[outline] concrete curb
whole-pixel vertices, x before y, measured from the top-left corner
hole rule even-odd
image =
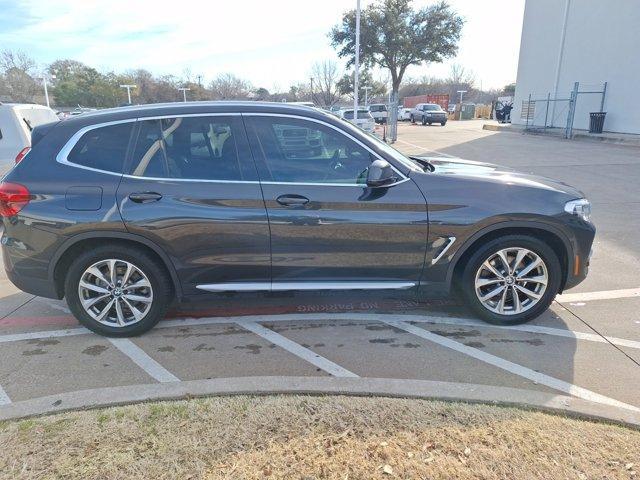
[[[509,125],[484,124],[483,126],[483,130],[492,131],[502,131],[515,132],[514,128]],[[519,130],[517,133],[521,133]]]
[[[21,401],[0,407],[0,420],[10,420],[64,412],[152,401],[182,399],[218,395],[234,395],[303,394],[377,396],[428,399],[524,407],[530,409],[541,410],[581,418],[603,420],[640,428],[640,414],[620,408],[608,406],[572,397],[543,392],[513,388],[471,384],[418,380],[367,378],[295,377],[279,377],[265,376],[216,379],[102,388],[65,393]]]

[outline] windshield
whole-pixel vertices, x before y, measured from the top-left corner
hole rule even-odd
[[[384,105],[371,105],[370,107],[370,111],[375,112],[379,112],[386,111],[386,106]]]
[[[371,119],[372,117],[369,111],[367,110],[358,110],[358,119]],[[348,110],[344,112],[344,118],[348,120],[352,120],[354,118],[353,111],[354,110]]]
[[[442,111],[442,107],[441,109],[440,105],[432,104],[428,104],[423,106],[423,110],[426,111]]]

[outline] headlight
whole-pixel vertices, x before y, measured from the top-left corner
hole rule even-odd
[[[581,199],[570,201],[565,204],[564,210],[569,213],[577,216],[587,222],[591,222],[591,203],[585,198]]]

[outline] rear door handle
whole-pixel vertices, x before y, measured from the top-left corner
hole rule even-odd
[[[160,200],[163,196],[161,194],[154,192],[136,192],[129,195],[130,200],[136,203],[148,203]]]
[[[301,206],[309,203],[309,198],[299,195],[292,194],[288,195],[281,195],[276,199],[279,204],[285,206]]]

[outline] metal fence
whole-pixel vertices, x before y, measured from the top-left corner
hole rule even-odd
[[[537,97],[530,93],[527,100],[523,100],[520,119],[525,120],[525,131],[543,131],[547,133],[556,133],[568,139],[572,138],[577,109],[584,110],[584,107],[592,107],[591,111],[603,111],[606,97],[607,83],[595,85],[582,85],[582,91],[580,82],[575,82],[573,88],[570,92],[559,92],[553,96],[550,92],[544,97]],[[594,94],[599,101],[599,105],[593,102]]]

